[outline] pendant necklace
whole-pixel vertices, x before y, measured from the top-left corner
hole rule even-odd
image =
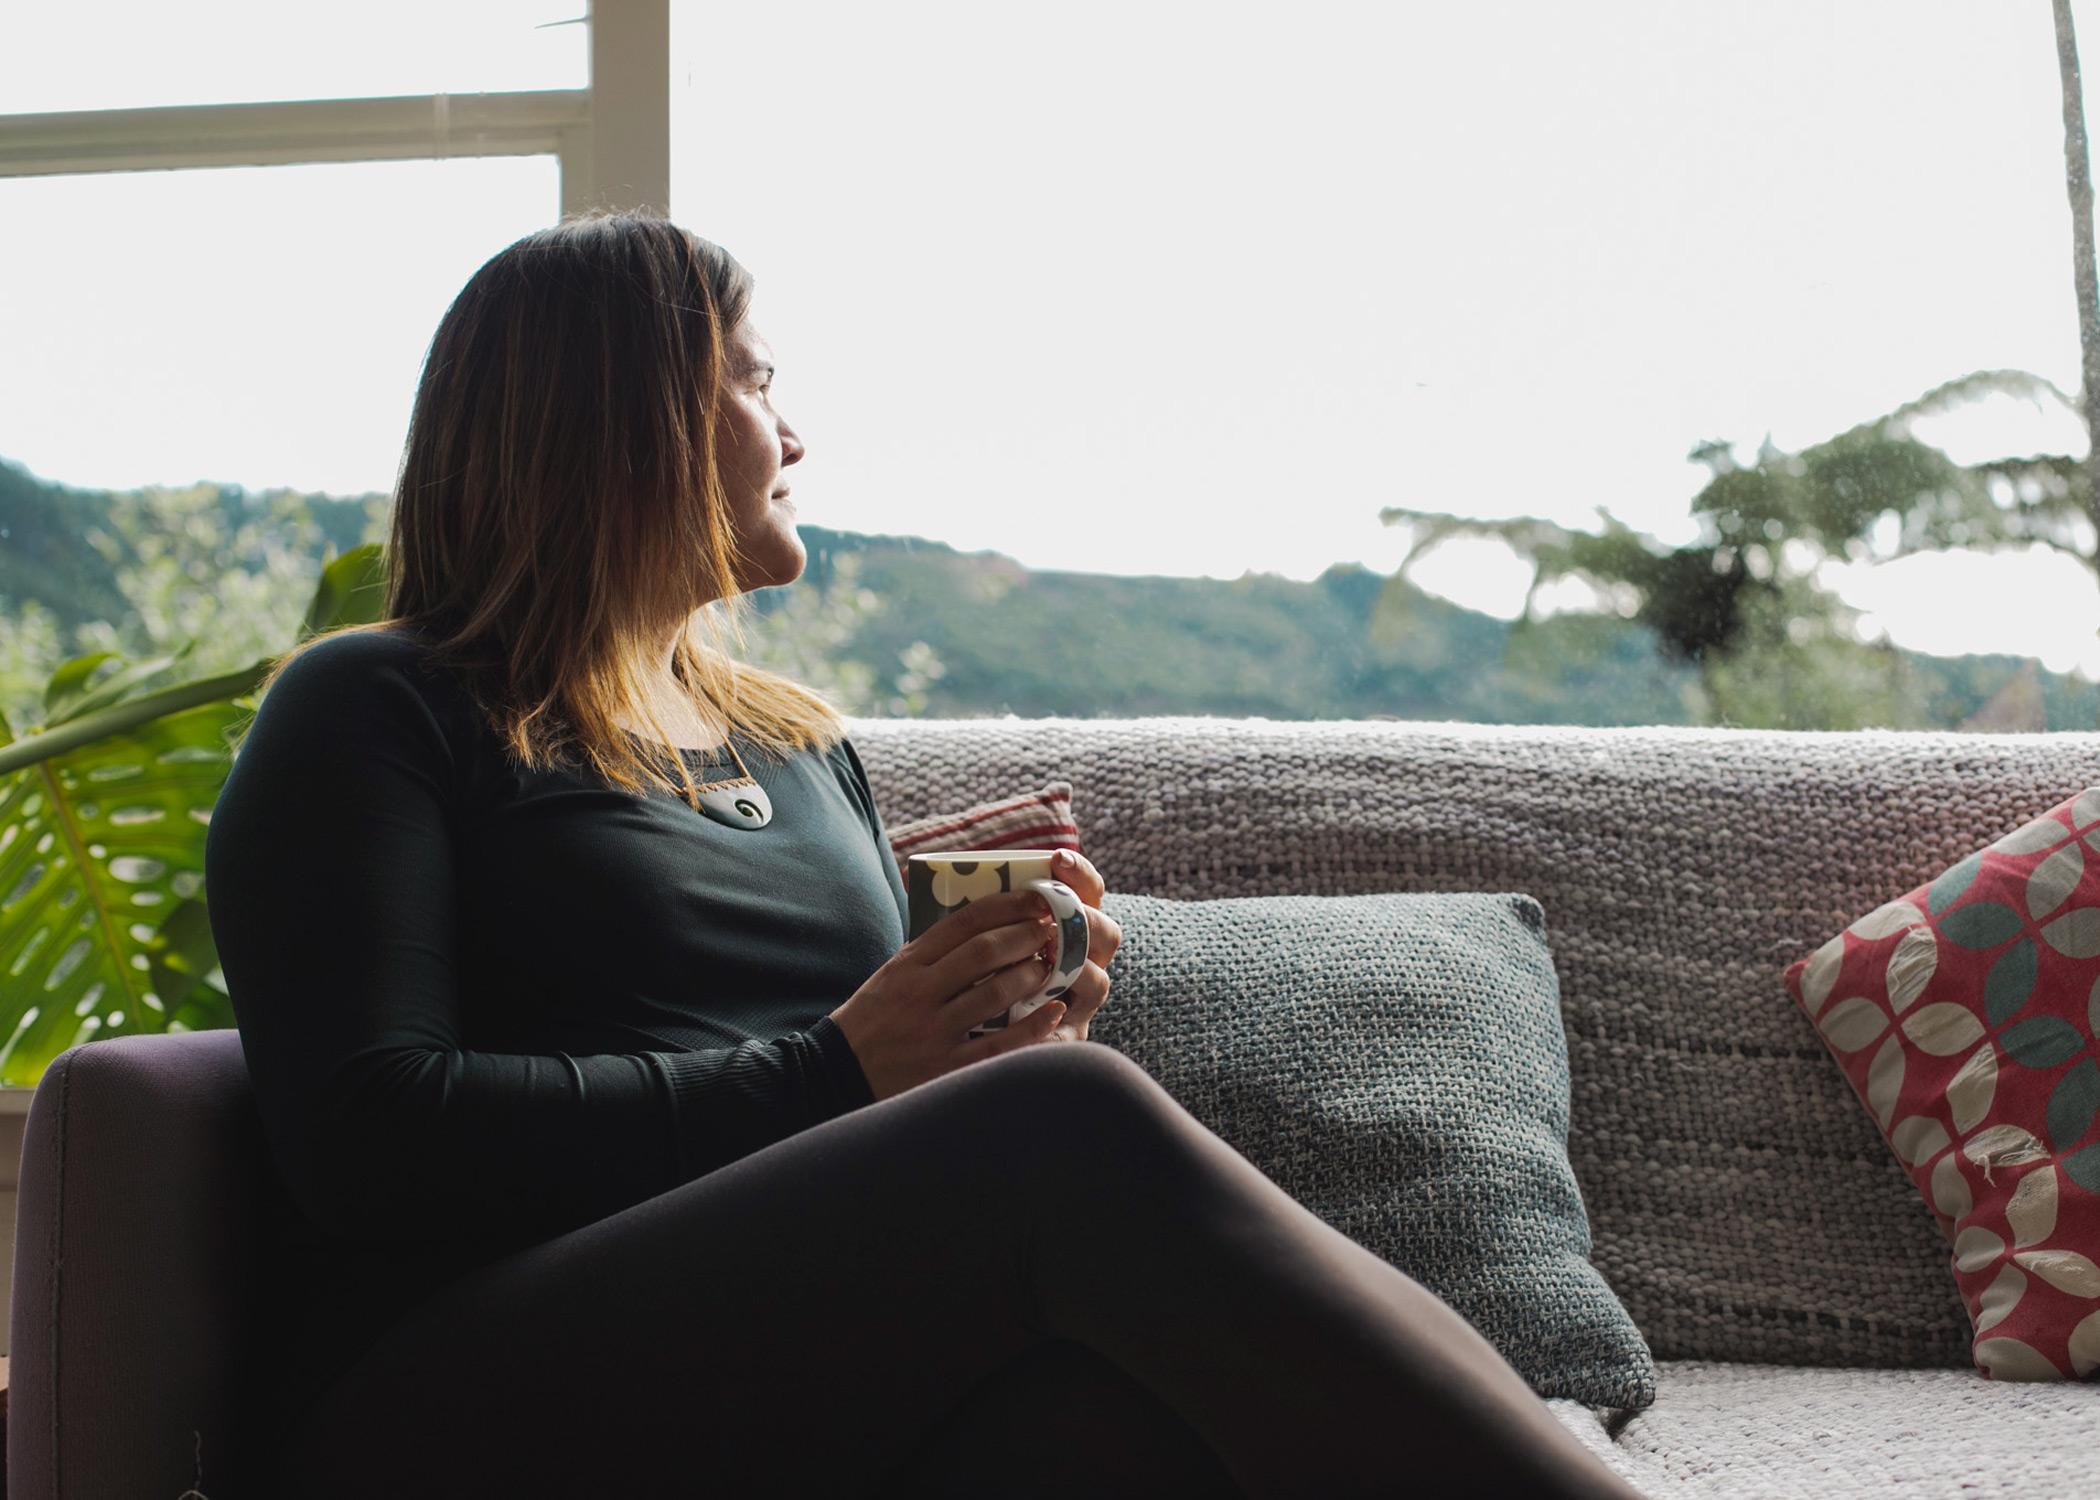
[[[708,817],[729,827],[752,830],[764,827],[771,821],[773,809],[765,789],[750,775],[734,745],[725,740],[724,748],[728,749],[738,772],[737,777],[697,782],[697,790],[701,812]]]

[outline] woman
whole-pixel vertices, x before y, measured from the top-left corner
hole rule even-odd
[[[1533,1495],[1631,1498],[1495,1352],[1444,1303],[1291,1199],[1117,1051],[1086,1043],[1120,936],[1083,857],[1062,872],[1090,905],[1090,958],[1068,1001],[974,1040],[968,1030],[1037,986],[1045,909],[1032,893],[981,900],[904,944],[904,894],[862,766],[833,710],[808,689],[738,662],[721,631],[750,589],[793,582],[805,564],[782,474],[805,450],[770,400],[770,355],[750,316],[751,279],[725,251],[657,217],[595,213],[525,237],[480,268],[445,315],[426,357],[394,502],[385,622],[311,640],[277,666],[209,825],[208,908],[285,1202],[255,1400],[276,1434],[274,1495],[1398,1494],[1503,1484]]]

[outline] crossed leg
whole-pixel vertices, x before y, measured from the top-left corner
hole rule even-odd
[[[1152,1493],[1221,1493],[1219,1473],[1251,1497],[1508,1491],[1571,1500],[1638,1500],[1638,1493],[1588,1453],[1479,1333],[1420,1284],[1324,1223],[1192,1116],[1134,1062],[1097,1043],[1023,1047],[813,1127],[663,1194],[464,1276],[403,1316],[285,1435],[284,1495],[733,1496],[871,1493],[900,1477],[949,1475],[957,1493],[989,1494],[981,1470],[1008,1454],[1000,1482],[1062,1443],[1078,1472],[1126,1457],[1188,1483]],[[1061,1398],[1089,1403],[1098,1420],[1059,1423]]]

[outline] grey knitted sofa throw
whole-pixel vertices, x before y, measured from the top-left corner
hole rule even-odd
[[[1089,1036],[1135,1060],[1192,1114],[1321,1219],[1427,1286],[1476,1327],[1542,1395],[1613,1407],[1646,1407],[1655,1397],[1655,1373],[1648,1345],[1589,1258],[1590,1231],[1565,1148],[1570,1086],[1556,980],[1539,903],[1524,894],[1390,894],[1179,901],[1109,891],[1102,908],[1124,927],[1110,995]]]

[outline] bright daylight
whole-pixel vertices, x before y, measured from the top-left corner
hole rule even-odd
[[[0,9],[0,1197],[0,1496],[1061,1495],[2070,1496],[2100,1406],[2100,281],[2090,134],[2100,0],[1076,1],[1059,6],[674,0],[73,0]]]

